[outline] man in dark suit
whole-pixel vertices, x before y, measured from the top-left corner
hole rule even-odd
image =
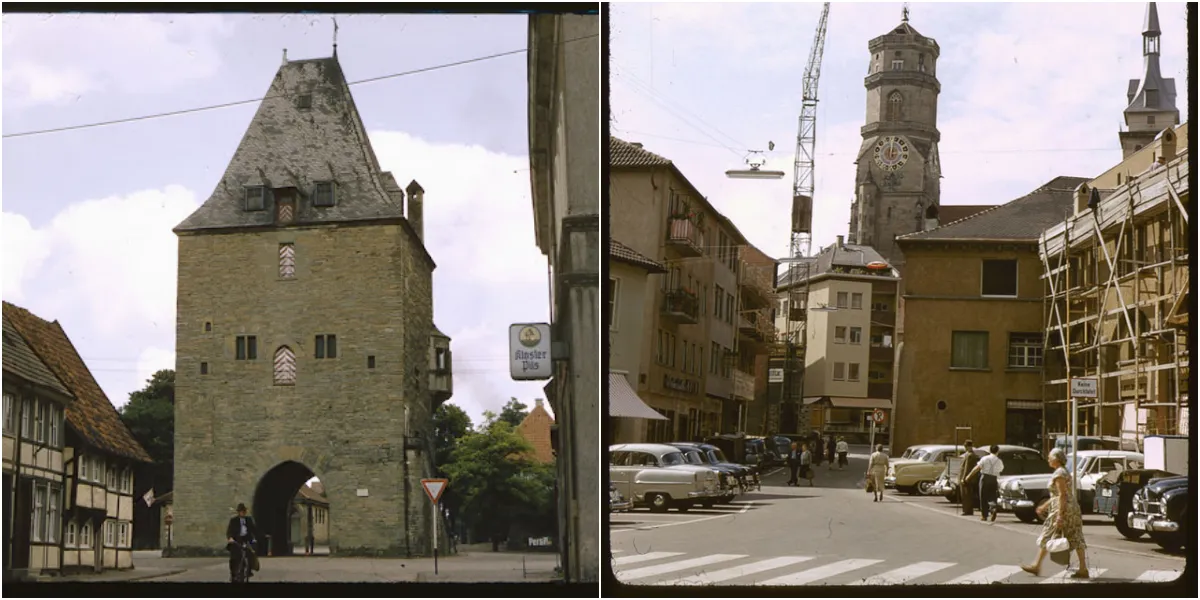
[[[973,516],[974,508],[976,501],[976,493],[978,484],[977,476],[971,477],[972,472],[980,459],[974,448],[972,440],[967,440],[964,444],[966,451],[961,460],[958,487],[960,497],[962,514],[966,516]]]
[[[239,554],[236,544],[245,543],[249,544],[248,556],[252,573],[259,570],[260,565],[253,548],[254,543],[259,539],[258,530],[253,518],[247,515],[247,510],[245,504],[239,503],[237,507],[237,516],[231,518],[227,527],[228,548],[230,552],[230,563],[231,577],[236,571]]]

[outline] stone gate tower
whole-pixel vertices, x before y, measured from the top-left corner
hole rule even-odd
[[[423,189],[414,180],[402,191],[391,173],[381,171],[336,56],[283,63],[211,197],[175,229],[179,242],[176,356],[174,547],[182,555],[223,553],[226,526],[238,502],[247,504],[276,556],[291,553],[288,508],[299,487],[314,475],[320,478],[330,503],[329,542],[333,554],[421,555],[431,553],[432,512],[419,480],[432,474],[432,412],[451,395],[449,340],[433,325],[431,277],[435,265],[423,242]]]
[[[1124,111],[1126,130],[1118,133],[1125,159],[1150,143],[1165,129],[1173,127],[1180,124],[1180,114],[1176,104],[1175,79],[1162,77],[1160,66],[1160,42],[1161,32],[1156,5],[1152,2],[1147,5],[1142,35],[1144,66],[1142,79],[1130,79],[1127,91],[1128,106]]]
[[[940,85],[936,77],[936,64],[940,50],[935,40],[923,36],[910,26],[906,8],[902,22],[890,32],[869,41],[870,60],[865,85],[867,92],[866,124],[860,129],[863,140],[857,157],[856,196],[851,209],[849,239],[851,243],[871,246],[896,267],[903,265],[903,258],[894,243],[895,236],[923,230],[927,219],[936,220],[940,197],[940,162],[938,154],[937,103]]]

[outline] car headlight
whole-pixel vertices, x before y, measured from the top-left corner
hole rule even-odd
[[[1014,491],[1020,492],[1024,489],[1021,483],[1022,482],[1016,481],[1011,484],[1011,486]]]

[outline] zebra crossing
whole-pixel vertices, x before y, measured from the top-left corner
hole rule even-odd
[[[879,585],[988,584],[997,583],[1084,584],[1102,581],[1166,582],[1182,575],[1182,569],[1140,570],[1091,566],[1088,580],[1070,579],[1073,570],[1056,571],[1048,561],[1044,566],[1041,578],[1022,572],[1019,564],[966,565],[954,562],[922,561],[905,564],[895,560],[809,556],[752,557],[745,554],[713,554],[692,556],[685,552],[661,551],[631,554],[615,549],[611,563],[618,581],[638,585],[675,586],[711,585],[715,584],[780,586],[817,585]]]

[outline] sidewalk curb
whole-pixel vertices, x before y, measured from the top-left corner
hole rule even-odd
[[[175,575],[186,572],[189,569],[183,568],[169,570],[159,573],[152,573],[144,574],[118,579],[104,579],[85,577],[80,577],[62,578],[48,581],[48,583],[120,583],[136,581],[143,581],[161,577]]]
[[[1146,558],[1182,560],[1186,563],[1186,557],[1176,557],[1148,552],[1093,543],[1088,542],[1087,546],[1088,550],[1094,548]],[[977,519],[971,519],[970,522],[984,527],[1000,528],[1011,532],[1025,534],[1035,538],[1038,534],[1019,528],[1013,527],[1005,523],[999,523],[993,522],[985,524]],[[954,515],[930,506],[900,498],[891,498],[892,501],[934,512],[935,513],[953,517]],[[889,499],[885,495],[885,501]]]

